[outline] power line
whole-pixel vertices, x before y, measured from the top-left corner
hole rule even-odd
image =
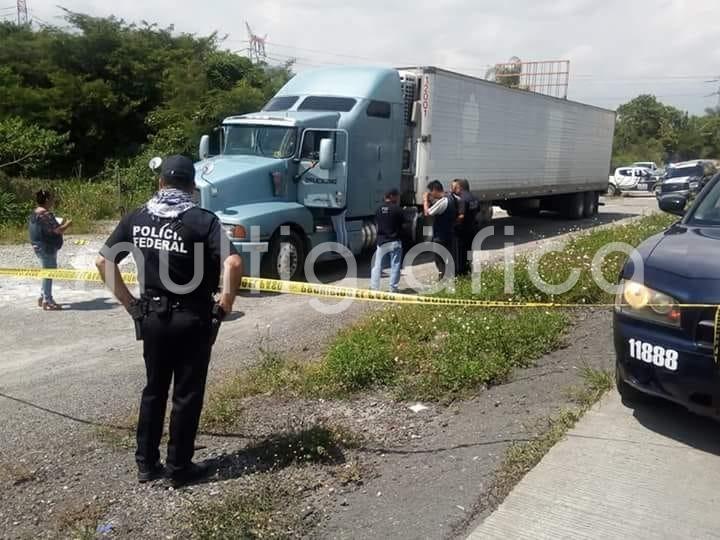
[[[697,98],[702,97],[710,97],[702,94],[661,94],[663,95],[656,94],[652,94],[654,97],[662,99],[666,98],[689,97],[693,97]],[[594,101],[608,101],[623,100],[628,99],[628,95],[624,96],[618,96],[612,97],[608,96],[598,97],[593,96],[591,99]]]
[[[380,60],[366,56],[352,55],[344,53],[335,53],[322,50],[277,43],[272,41],[267,41],[266,44],[270,47],[276,47],[307,52],[314,53],[326,56],[359,60],[375,63],[391,65],[404,65],[408,66],[415,65],[424,65],[424,63],[412,62],[394,62],[386,60]],[[470,67],[461,67],[451,66],[447,68],[452,70],[459,71],[485,72],[487,68],[492,66],[489,64],[481,64],[481,65]],[[313,60],[322,64],[337,65],[343,65],[338,63],[321,60]],[[234,42],[247,43],[247,40],[238,40],[228,39],[227,42]],[[273,53],[276,54],[283,54],[281,53]]]

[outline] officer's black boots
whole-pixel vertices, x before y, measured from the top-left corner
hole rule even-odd
[[[165,469],[163,465],[158,461],[153,465],[148,467],[146,466],[138,466],[138,481],[141,483],[145,483],[163,478],[165,475]]]
[[[204,463],[197,464],[192,462],[189,466],[180,470],[174,471],[169,475],[170,482],[173,488],[179,488],[186,485],[198,482],[208,477],[211,471],[210,467]]]

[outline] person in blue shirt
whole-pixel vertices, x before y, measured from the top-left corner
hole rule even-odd
[[[399,190],[391,189],[385,195],[383,205],[379,207],[376,213],[377,237],[377,247],[371,274],[371,289],[378,290],[384,261],[389,255],[391,272],[390,277],[390,292],[398,292],[402,260],[402,244],[401,237],[403,221],[403,213],[399,205]]]

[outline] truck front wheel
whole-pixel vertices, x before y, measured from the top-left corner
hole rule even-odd
[[[304,276],[305,252],[304,244],[301,238],[295,231],[291,231],[288,236],[281,236],[277,232],[271,239],[268,253],[263,258],[263,274],[271,278],[289,281],[297,281],[302,280]]]

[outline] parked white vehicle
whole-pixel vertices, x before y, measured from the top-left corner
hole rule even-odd
[[[630,166],[632,167],[623,167],[617,168],[613,176],[609,176],[608,195],[617,195],[622,192],[635,191],[652,192],[656,181],[653,177],[652,173],[648,168]]]
[[[632,167],[637,167],[644,168],[648,169],[654,173],[658,168],[655,162],[636,162],[632,164]]]

